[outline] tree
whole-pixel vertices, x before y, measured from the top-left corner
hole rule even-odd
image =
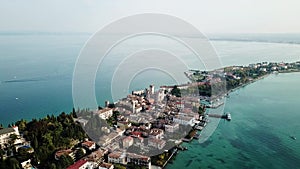
[[[177,97],[181,97],[181,92],[177,85],[175,85],[171,91],[171,94],[176,96]]]
[[[11,169],[21,169],[19,165],[19,163],[17,159],[15,158],[10,158],[9,161],[9,165]]]
[[[36,136],[34,134],[32,144],[34,149],[37,149],[38,147],[38,141]]]
[[[55,163],[51,163],[50,169],[57,169],[56,164]]]
[[[66,168],[74,163],[73,159],[68,155],[62,155],[61,157],[60,155],[59,162],[61,164],[62,168]]]
[[[10,138],[9,142],[10,146],[13,145],[18,138],[19,137],[15,134],[12,134],[8,137]]]
[[[127,168],[119,164],[114,164],[114,168],[117,169],[125,169]]]
[[[83,150],[81,149],[83,148],[81,148],[77,150],[75,156],[77,160],[81,159],[85,154]]]
[[[0,160],[3,160],[3,155],[4,157],[5,151],[3,149],[0,149]]]
[[[76,113],[75,108],[72,109],[72,114],[73,118],[77,118],[77,114]]]
[[[110,103],[109,105],[108,103],[108,108],[115,108],[115,104],[114,103]]]
[[[16,126],[18,126],[18,128],[20,131],[24,131],[26,127],[27,122],[25,121],[27,120],[21,119],[20,121],[16,122]]]
[[[112,117],[115,119],[113,120],[117,120],[117,118],[120,114],[120,112],[118,111],[114,111]]]

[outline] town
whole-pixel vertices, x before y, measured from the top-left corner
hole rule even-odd
[[[271,74],[295,72],[300,71],[300,62],[288,63],[271,63],[265,62],[244,66],[232,66],[212,71],[189,70],[184,74],[190,79],[191,83],[158,87],[158,89],[152,84],[146,89],[133,91],[125,97],[113,103],[106,101],[103,107],[99,106],[97,110],[82,109],[74,110],[69,114],[63,113],[57,117],[49,116],[39,120],[35,119],[27,123],[24,119],[0,130],[0,142],[1,148],[0,155],[0,168],[23,168],[27,169],[38,168],[66,168],[70,169],[97,168],[101,169],[126,168],[163,168],[178,150],[186,150],[180,145],[184,141],[188,142],[194,139],[201,139],[201,132],[209,122],[209,118],[218,117],[214,115],[209,115],[206,111],[210,108],[216,108],[221,105],[230,92]],[[229,116],[219,116],[227,118]]]

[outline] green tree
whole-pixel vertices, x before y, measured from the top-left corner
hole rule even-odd
[[[62,155],[61,157],[60,155],[59,162],[60,163],[62,168],[66,168],[74,163],[73,159],[68,155]]]
[[[15,158],[10,158],[8,162],[9,163],[9,167],[12,169],[21,169],[21,168],[17,159]]]
[[[56,164],[55,163],[51,163],[50,168],[51,169],[57,169]]]
[[[176,96],[177,97],[181,97],[181,92],[177,85],[175,85],[171,91],[171,94]]]
[[[81,159],[85,154],[83,150],[81,149],[83,148],[81,148],[77,150],[75,156],[77,160]]]
[[[9,142],[10,146],[12,146],[18,138],[19,137],[15,134],[12,134],[8,137],[10,138]]]
[[[3,159],[3,157],[5,153],[6,152],[2,149],[0,149],[0,159],[2,162]]]

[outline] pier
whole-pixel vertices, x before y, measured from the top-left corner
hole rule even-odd
[[[231,120],[231,114],[229,113],[221,115],[219,114],[208,114],[209,117],[220,118],[225,119],[229,121]]]
[[[163,165],[162,168],[164,168],[167,164],[177,152],[178,150],[176,147],[175,150],[174,148],[170,157],[169,157]]]

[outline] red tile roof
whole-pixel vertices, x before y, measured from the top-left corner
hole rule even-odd
[[[85,160],[80,160],[76,162],[72,165],[67,168],[68,169],[78,169],[83,165],[88,162]]]
[[[92,141],[86,141],[82,143],[82,145],[87,147],[91,147],[96,143]]]

